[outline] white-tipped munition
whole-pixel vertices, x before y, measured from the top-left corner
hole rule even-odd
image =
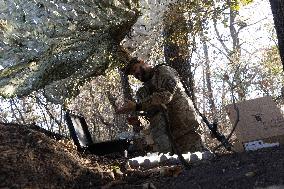
[[[187,161],[190,161],[190,154],[192,153],[189,152],[185,154],[182,154],[183,158]]]
[[[193,152],[190,156],[190,162],[195,162],[199,160],[198,156],[194,153]]]
[[[198,160],[202,160],[202,155],[203,153],[198,151],[194,153],[197,155],[198,159]]]
[[[142,161],[141,166],[146,167],[150,167],[151,165],[151,163],[150,158],[145,158],[143,162]]]
[[[167,161],[170,157],[169,153],[165,154],[162,154],[160,157],[160,162],[163,163]]]
[[[146,167],[151,167],[155,166],[159,164],[159,159],[160,161],[159,156],[153,156],[151,157],[145,158],[144,161],[141,165],[141,166]]]
[[[214,157],[214,154],[210,151],[204,151],[202,154],[202,159],[205,160],[203,159],[207,160],[210,159]]]
[[[129,160],[128,161],[131,167],[134,168],[138,168],[144,161],[145,157],[139,156],[134,158],[133,158]]]
[[[174,155],[169,157],[168,161],[171,163],[175,164],[179,162],[178,157],[175,153]]]
[[[130,162],[129,160],[129,165],[133,168],[138,168],[139,166],[139,164],[137,160],[131,160]]]
[[[179,161],[178,156],[174,154],[175,155],[171,156],[170,153],[162,154],[159,155],[158,153],[147,153],[147,156],[140,156],[135,158],[129,159],[129,165],[133,168],[138,168],[139,166],[146,167],[152,167],[158,165],[160,164],[158,163],[165,163],[174,164],[179,163]],[[204,151],[206,152],[198,152],[192,153],[188,152],[187,154],[182,154],[182,155],[186,161],[191,162],[196,162],[203,159],[210,159],[215,156],[214,155],[213,153],[209,151]]]

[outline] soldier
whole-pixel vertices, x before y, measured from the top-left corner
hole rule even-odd
[[[150,130],[157,148],[156,150],[162,152],[171,152],[171,145],[166,130],[166,121],[165,117],[161,111],[161,105],[165,105],[167,109],[169,123],[172,135],[175,142],[181,153],[182,152],[193,152],[202,150],[203,148],[201,137],[197,131],[197,129],[200,124],[200,119],[197,115],[194,109],[193,103],[187,95],[184,89],[176,71],[168,66],[162,65],[153,67],[143,61],[136,58],[132,58],[128,65],[124,69],[125,74],[131,75],[143,82],[144,86],[137,91],[137,103],[127,100],[125,104],[118,108],[117,113],[127,113],[135,111],[145,111],[150,121]]]
[[[166,130],[166,122],[165,117],[158,107],[156,108],[157,107],[147,110],[145,116],[145,117],[150,123],[149,129],[147,129],[151,132],[147,134],[151,136],[149,137],[154,140],[154,144],[150,145],[153,149],[152,150],[166,153],[172,151],[171,146]],[[146,83],[141,87],[139,88],[136,94],[137,104],[142,103],[151,97],[151,96],[153,92],[151,88],[151,85],[147,85]]]

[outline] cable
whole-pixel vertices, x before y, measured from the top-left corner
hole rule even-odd
[[[190,92],[187,86],[183,80],[181,80],[182,83],[186,93],[191,99],[193,103],[194,107],[199,115],[207,126],[211,132],[211,133],[221,144],[214,148],[213,152],[215,155],[215,151],[222,146],[224,146],[227,151],[233,151],[232,147],[233,147],[229,140],[237,125],[239,120],[239,112],[237,106],[236,106],[234,97],[233,92],[232,92],[234,108],[236,109],[237,115],[237,119],[231,132],[228,136],[229,137],[226,137],[218,131],[218,127],[217,129],[218,124],[215,120],[212,125],[210,123],[206,117],[200,112],[194,100],[194,93],[192,88],[189,89],[191,89]]]

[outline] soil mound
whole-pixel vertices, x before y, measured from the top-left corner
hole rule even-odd
[[[162,189],[185,188],[233,188],[237,189],[242,188],[273,188],[277,189],[284,188],[284,148],[269,148],[257,151],[241,153],[242,154],[227,154],[214,158],[209,161],[202,161],[193,163],[190,170],[184,170],[178,164],[172,167],[164,166],[154,167],[150,169],[132,169],[126,166],[127,159],[115,154],[101,157],[88,154],[79,154],[72,143],[65,139],[55,140],[53,134],[47,133],[45,131],[22,125],[0,124],[0,188],[82,188],[86,189],[91,188],[101,188],[105,189],[112,188],[164,188]]]
[[[65,140],[57,141],[36,130],[29,126],[19,125],[8,125],[0,124],[0,188],[4,187],[13,188],[89,188],[89,187],[101,185],[101,176],[99,172],[91,169],[85,165],[85,160],[79,156],[71,143]]]

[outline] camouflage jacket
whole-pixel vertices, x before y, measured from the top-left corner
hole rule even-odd
[[[197,131],[201,121],[194,108],[193,103],[186,93],[180,80],[177,72],[173,68],[162,65],[155,67],[153,77],[149,81],[144,83],[144,86],[139,89],[137,93],[137,102],[141,104],[142,110],[150,114],[150,125],[152,125],[152,131],[153,139],[157,144],[159,151],[165,151],[169,150],[170,145],[166,143],[167,137],[166,137],[164,117],[158,111],[161,104],[166,105],[167,109],[170,127],[173,137],[181,152],[193,152],[202,149],[202,142],[201,137]]]
[[[174,105],[176,100],[177,100],[182,97],[183,98],[188,98],[184,91],[184,89],[176,71],[172,68],[168,66],[162,65],[160,66],[156,66],[154,72],[153,76],[150,81],[145,82],[143,86],[138,90],[136,95],[137,97],[137,103],[141,103],[143,112],[144,111],[148,111],[154,109],[158,107],[162,104],[164,104],[169,108],[171,109]]]

